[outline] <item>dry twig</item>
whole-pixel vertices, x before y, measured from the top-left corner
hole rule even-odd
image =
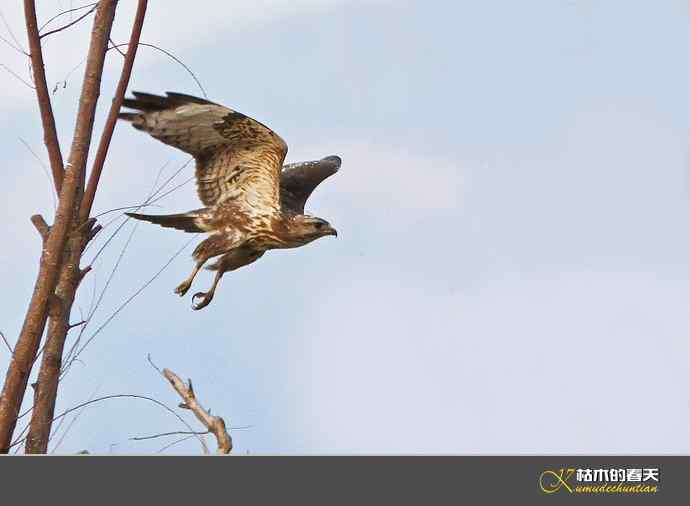
[[[40,34],[40,38],[44,38],[48,36],[53,34],[58,33],[72,26],[91,14],[98,7],[96,2],[91,9],[84,14],[65,25],[61,27],[55,29],[42,34]]]
[[[223,454],[229,454],[232,449],[232,439],[227,431],[225,423],[222,417],[211,415],[198,401],[193,389],[191,379],[186,384],[172,371],[166,368],[162,372],[163,376],[170,382],[173,387],[183,400],[179,406],[184,409],[188,409],[192,411],[196,417],[216,438],[218,447],[218,453]]]
[[[90,399],[64,411],[53,418],[53,422],[61,419],[72,412],[79,410],[89,405],[111,399],[129,398],[145,400],[155,404],[161,407],[174,416],[188,429],[192,437],[197,437],[205,453],[207,453],[208,449],[202,438],[195,434],[191,434],[194,432],[191,426],[177,413],[171,408],[154,398],[147,396],[132,394],[114,394]],[[20,445],[26,441],[28,437],[22,437],[29,427],[28,425],[17,437],[15,441],[10,444],[10,448]]]
[[[2,332],[0,330],[0,336],[5,344],[11,355],[13,354],[13,350],[11,346],[7,340]]]

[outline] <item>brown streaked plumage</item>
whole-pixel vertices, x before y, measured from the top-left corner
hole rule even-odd
[[[169,92],[162,96],[133,92],[134,98],[124,100],[123,106],[139,112],[123,112],[118,116],[159,140],[193,155],[195,159],[198,196],[205,207],[184,213],[168,215],[150,215],[127,213],[129,217],[193,233],[206,232],[210,236],[198,245],[192,255],[196,264],[189,277],[176,288],[175,292],[182,296],[188,291],[197,273],[210,258],[221,257],[207,269],[217,271],[209,292],[197,292],[192,299],[202,298],[200,302],[192,304],[194,309],[201,309],[210,303],[223,274],[257,261],[268,249],[295,248],[327,235],[338,234],[325,220],[304,214],[304,204],[317,185],[340,169],[340,157],[332,156],[316,161],[282,165],[288,149],[286,143],[266,126],[240,113],[198,97]]]

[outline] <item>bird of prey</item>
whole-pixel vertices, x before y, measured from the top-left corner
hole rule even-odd
[[[190,275],[175,290],[181,297],[188,291],[196,275],[210,258],[220,257],[207,269],[217,271],[210,291],[196,293],[191,300],[193,309],[201,309],[209,304],[223,274],[254,262],[270,249],[299,247],[325,236],[337,236],[337,231],[324,219],[304,214],[304,204],[317,185],[339,169],[341,161],[336,155],[313,161],[282,166],[288,149],[284,140],[266,126],[243,114],[201,98],[170,92],[163,96],[134,92],[134,98],[126,98],[122,105],[137,112],[120,112],[119,117],[161,141],[192,155],[195,159],[198,196],[205,207],[179,214],[164,215],[126,214],[133,218],[192,233],[208,233],[208,237],[195,248],[192,257],[197,262]]]

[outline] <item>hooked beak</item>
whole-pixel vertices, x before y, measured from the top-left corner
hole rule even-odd
[[[326,235],[332,235],[336,237],[337,237],[338,234],[336,229],[332,227],[329,226],[329,227],[326,232]]]

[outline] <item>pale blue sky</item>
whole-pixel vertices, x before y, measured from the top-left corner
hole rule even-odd
[[[306,207],[335,225],[340,237],[323,239],[299,250],[271,252],[252,266],[224,277],[213,305],[197,313],[171,291],[191,270],[191,246],[93,340],[62,384],[59,411],[97,395],[128,393],[150,395],[174,407],[177,397],[145,360],[150,352],[157,364],[193,378],[201,401],[233,426],[252,426],[233,433],[237,453],[679,453],[690,449],[688,393],[690,353],[690,239],[690,93],[690,3],[686,1],[531,1],[443,2],[285,0],[188,3],[177,1],[152,2],[143,38],[173,52],[195,72],[212,99],[250,115],[273,127],[289,143],[291,162],[336,154],[343,158],[342,171],[320,186]],[[32,92],[2,71],[3,152],[8,163],[3,186],[3,244],[0,274],[5,286],[0,328],[12,342],[16,337],[32,286],[40,246],[27,218],[35,212],[52,213],[48,179],[19,139],[23,138],[46,160]],[[166,443],[127,441],[132,436],[185,429],[169,413],[140,400],[111,400],[83,411],[58,450],[150,454]],[[186,157],[124,125],[118,126],[95,209],[100,211],[143,201],[164,162],[170,175]],[[178,232],[140,224],[85,338],[89,337],[120,303],[160,268],[189,237]],[[130,89],[200,93],[190,76],[163,55],[142,47]],[[83,56],[86,24],[72,34],[46,41],[50,85],[60,82]],[[134,223],[128,222],[84,283],[78,303],[87,312],[94,284],[100,291]],[[81,68],[53,95],[64,149],[68,148]],[[198,207],[192,183],[168,196],[154,212],[177,212]],[[112,53],[102,94],[101,125],[121,57]],[[124,41],[134,2],[122,0],[114,40]],[[0,46],[0,61],[25,77],[26,64],[6,46]],[[1,10],[23,41],[20,8],[14,5]],[[46,19],[70,2],[40,1],[40,19]],[[197,454],[200,446],[191,439],[170,451]],[[206,272],[193,287],[204,289],[212,278]],[[9,355],[0,352],[0,370],[5,370]]]

